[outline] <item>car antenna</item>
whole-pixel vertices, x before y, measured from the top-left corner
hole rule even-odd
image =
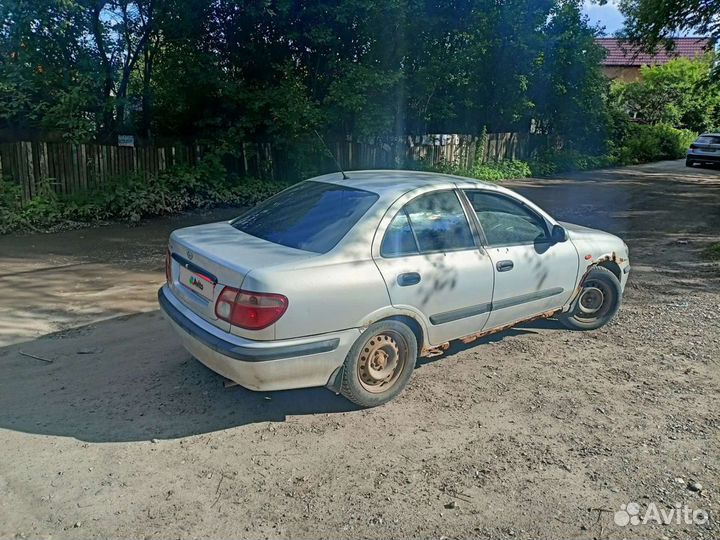
[[[339,171],[342,175],[342,179],[345,180],[349,179],[343,170],[341,165],[339,161],[324,140],[321,136],[316,129],[312,129],[324,147],[333,159],[335,162]]]

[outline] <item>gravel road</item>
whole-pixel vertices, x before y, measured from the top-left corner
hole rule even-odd
[[[137,228],[114,225],[52,235],[0,236],[0,538],[195,538],[199,537],[388,538],[720,538],[720,268],[699,258],[704,245],[720,241],[720,171],[685,168],[682,161],[649,165],[596,171],[558,178],[507,183],[561,219],[618,233],[628,242],[633,270],[620,314],[608,327],[589,333],[567,331],[553,321],[536,322],[453,349],[442,357],[420,360],[408,389],[391,405],[362,411],[324,389],[255,393],[239,388],[224,389],[221,378],[195,361],[180,347],[156,307],[155,291],[163,280],[163,249],[170,230],[187,224],[228,218],[231,210],[151,221]],[[673,523],[616,524],[631,501],[639,504],[641,520],[648,508],[701,510],[710,514],[706,523]]]

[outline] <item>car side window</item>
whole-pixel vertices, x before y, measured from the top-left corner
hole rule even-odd
[[[388,257],[420,253],[462,250],[476,248],[469,224],[457,195],[452,191],[441,191],[420,196],[408,203],[395,217],[388,228],[381,247],[381,255]]]
[[[397,257],[397,256],[418,254],[419,252],[405,209],[401,209],[390,224],[385,234],[381,247],[381,255],[384,257]]]
[[[465,191],[483,229],[489,246],[501,246],[531,244],[549,241],[549,236],[545,220],[519,202],[513,200],[509,197],[502,195],[480,191]]]

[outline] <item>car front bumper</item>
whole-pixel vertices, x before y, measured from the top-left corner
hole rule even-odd
[[[191,311],[180,302],[165,284],[158,292],[159,304],[185,349],[207,367],[249,389],[258,391],[291,389],[327,385],[332,375],[342,364],[351,346],[360,334],[360,329],[351,329],[333,333],[286,340],[262,341],[249,340],[220,330]]]

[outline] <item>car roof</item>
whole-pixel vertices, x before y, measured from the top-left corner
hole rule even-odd
[[[704,137],[709,136],[720,137],[720,133],[712,132],[710,133],[703,133],[698,137]]]
[[[408,170],[363,170],[359,171],[348,171],[344,174],[348,177],[343,179],[342,173],[338,172],[316,177],[308,180],[330,183],[374,192],[384,196],[393,195],[398,196],[418,188],[434,186],[442,187],[454,184],[466,184],[470,183],[496,190],[497,186],[493,184],[474,179],[440,173]]]

